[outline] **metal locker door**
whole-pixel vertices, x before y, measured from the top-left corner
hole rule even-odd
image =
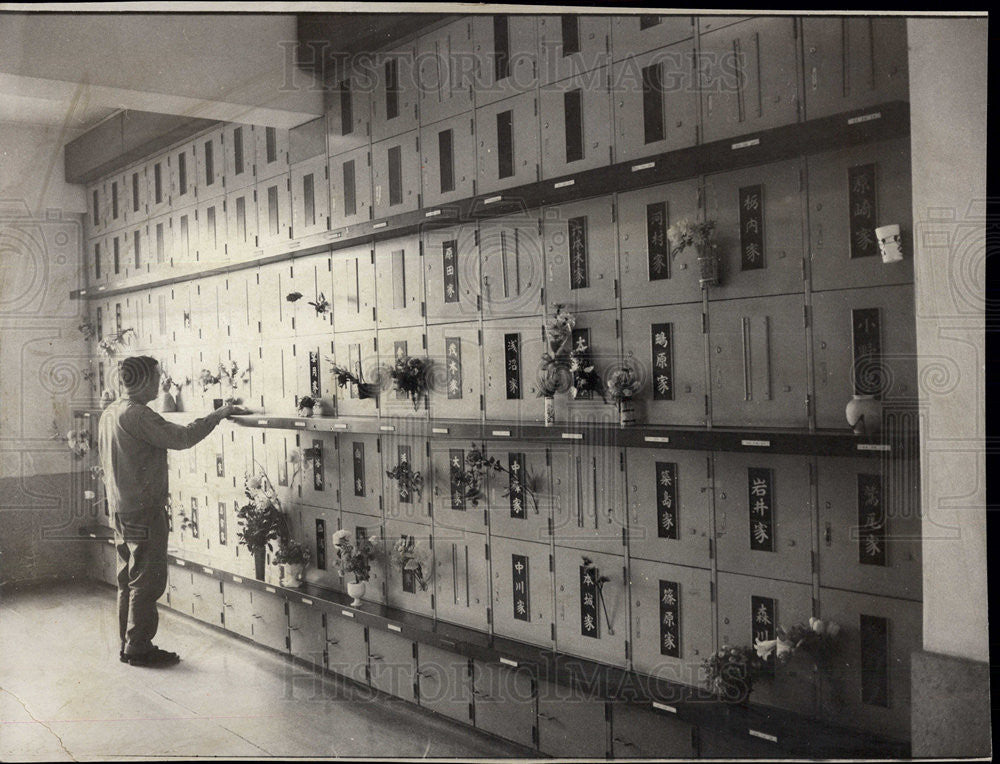
[[[171,212],[171,180],[170,167],[167,154],[162,154],[147,161],[146,166],[148,213],[150,217],[162,215]]]
[[[430,524],[431,520],[428,506],[431,502],[432,490],[432,478],[430,472],[430,460],[426,451],[427,440],[405,435],[386,434],[381,437],[382,459],[382,487],[386,518],[397,520]],[[422,486],[418,487],[405,485],[388,477],[387,472],[393,471],[404,463],[408,464],[411,471],[419,474],[423,480]]]
[[[604,759],[607,754],[607,735],[608,729],[605,700],[595,691],[588,692],[579,686],[562,686],[543,680],[538,680],[538,728],[539,750],[554,757],[597,759]]]
[[[811,253],[811,281],[813,291],[832,289],[908,283],[913,281],[913,248],[909,145],[906,138],[902,138],[808,157],[809,238]],[[875,227],[895,223],[900,225],[904,261],[883,264],[874,232]]]
[[[712,575],[710,570],[631,558],[630,564],[629,590],[631,599],[632,637],[632,659],[635,670],[659,679],[689,686],[701,686],[702,661],[714,652],[713,630]]]
[[[557,538],[555,556],[556,604],[556,650],[613,665],[624,667],[626,660],[626,642],[628,638],[628,605],[624,576],[624,555],[597,552],[559,547]],[[601,584],[600,579],[605,577],[610,579]]]
[[[222,140],[225,148],[225,186],[228,195],[237,190],[253,185],[255,181],[255,173],[254,169],[255,155],[253,128],[250,124],[229,123],[223,127],[223,136]]]
[[[916,465],[903,465],[896,460],[881,458],[852,459],[819,457],[818,462],[819,532],[819,577],[822,586],[916,600],[921,599],[921,540],[918,485],[906,479],[906,466],[916,473]]]
[[[467,724],[472,722],[471,711],[473,704],[470,660],[465,656],[426,644],[419,644],[418,649],[418,661],[417,680],[420,705],[431,710]]]
[[[163,324],[166,330],[166,345],[193,346],[198,345],[198,319],[196,311],[198,305],[196,301],[196,284],[182,282],[171,285],[167,291],[165,303],[165,320]]]
[[[671,449],[627,448],[626,453],[626,480],[630,554],[632,558],[661,561],[706,568],[711,566],[711,506],[710,499],[711,481],[709,468],[711,459],[710,453]]]
[[[379,399],[379,406],[382,416],[404,419],[415,418],[426,418],[428,407],[427,394],[421,395],[415,403],[403,392],[397,390],[389,375],[389,371],[400,358],[427,358],[426,338],[421,326],[403,329],[377,330],[379,372],[382,387]]]
[[[332,542],[332,535],[342,526],[342,518],[339,508],[303,508],[301,512],[301,540],[311,551],[311,562],[305,573],[306,582],[335,591],[344,591],[346,583],[336,570],[336,551]],[[330,452],[331,457],[336,452]]]
[[[392,564],[387,564],[386,579],[387,605],[427,616],[434,615],[433,603],[434,551],[431,546],[431,525],[387,518],[385,524],[385,541],[387,550],[391,552],[393,546],[404,536],[412,540],[414,550],[422,557],[421,568],[412,575],[407,571],[401,571]]]
[[[911,655],[920,649],[922,641],[922,608],[921,603],[820,587],[820,618],[838,623],[841,627],[829,677],[822,677],[820,711],[824,718],[841,725],[864,729],[903,740],[910,736]]]
[[[168,573],[168,582],[169,604],[172,609],[187,615],[192,615],[193,584],[191,572],[185,567],[174,564],[169,566]]]
[[[635,55],[693,38],[695,33],[694,28],[694,16],[655,15],[622,15],[611,17],[611,43],[612,59],[616,62]]]
[[[419,139],[417,130],[412,130],[372,145],[372,159],[373,218],[377,219],[415,210],[421,206],[420,195],[420,160],[418,148]]]
[[[554,617],[551,610],[553,598],[550,544],[498,537],[491,537],[490,542],[490,553],[493,601],[491,614],[493,630],[496,635],[546,647],[554,646]]]
[[[616,161],[630,161],[697,144],[699,120],[697,91],[692,87],[683,87],[681,83],[694,83],[696,54],[693,40],[688,40],[616,63],[613,67],[611,92],[615,117],[614,140]]]
[[[541,129],[541,168],[544,180],[612,164],[612,140],[609,86],[611,67],[605,66],[541,88],[539,94]]]
[[[473,92],[475,74],[470,66],[473,54],[472,33],[472,16],[460,19],[419,37],[417,43],[417,72],[420,96],[420,116],[422,124],[429,124],[455,115],[473,108]]]
[[[253,640],[261,644],[283,653],[288,651],[287,643],[288,635],[288,621],[283,597],[277,595],[275,587],[266,586],[264,592],[256,591],[252,592],[252,620]]]
[[[331,358],[335,344],[331,341],[329,332],[313,335],[299,336],[296,341],[298,363],[302,370],[298,378],[302,380],[303,387],[296,392],[300,400],[303,395],[309,395],[317,403],[314,407],[314,417],[331,416],[336,412],[336,397],[338,390],[336,383],[332,376],[331,368],[332,364]]]
[[[711,374],[712,423],[759,427],[805,427],[807,422],[806,361],[802,297],[794,295],[710,302],[709,335]]]
[[[474,42],[476,77],[475,101],[478,107],[525,91],[530,92],[534,90],[537,82],[537,47],[536,20],[532,15],[473,15],[472,38]]]
[[[811,497],[809,460],[804,457],[770,454],[720,452],[715,454],[716,548],[719,570],[807,583],[812,581],[812,514],[815,508]]]
[[[836,18],[802,17],[802,24],[805,76],[805,113],[808,120],[897,100],[908,100],[908,70],[906,24],[903,18],[855,17]]]
[[[289,615],[289,634],[291,654],[321,669],[324,664],[324,654],[326,646],[326,631],[323,625],[323,611],[319,609],[311,598],[302,596],[288,600]]]
[[[172,266],[172,260],[174,256],[174,229],[171,215],[162,215],[162,216],[150,219],[149,226],[152,267],[150,271],[161,277],[167,277]]]
[[[371,151],[367,146],[347,153],[331,157],[329,161],[330,203],[330,228],[335,229],[361,222],[367,222],[372,217],[372,184]],[[332,238],[338,238],[335,233]]]
[[[300,301],[289,301],[288,296],[301,291],[295,277],[294,262],[273,262],[258,268],[258,296],[261,306],[261,322],[266,330],[265,334],[268,339],[295,337],[295,317],[301,310]]]
[[[482,221],[480,225],[480,249],[482,276],[482,301],[484,318],[491,318],[505,316],[529,316],[538,314],[541,307],[542,285],[544,277],[544,261],[539,219],[536,212],[527,212]]]
[[[230,308],[230,337],[237,341],[257,341],[261,332],[261,311],[257,279],[258,273],[257,269],[245,269],[228,274],[228,288],[226,300]]]
[[[251,185],[228,193],[224,204],[227,221],[227,238],[226,245],[229,259],[234,262],[247,261],[258,255],[258,227],[256,193],[255,188]]]
[[[126,191],[124,182],[125,176],[122,172],[107,178],[104,184],[107,216],[106,221],[106,230],[111,231],[118,230],[126,226],[129,221],[127,217]]]
[[[347,510],[377,518],[382,517],[382,467],[381,454],[378,443],[379,436],[346,432],[341,434],[338,446],[337,454],[340,461],[339,473],[342,477],[342,506]]]
[[[455,473],[469,470],[470,444],[467,440],[430,440],[430,473],[424,476],[426,500],[432,503],[436,535],[447,532],[446,528],[467,530],[485,534],[488,527],[489,508],[485,473],[478,494],[465,489],[460,481],[456,482]],[[439,557],[438,566],[446,562]]]
[[[799,99],[796,48],[795,19],[790,17],[760,17],[707,31],[702,27],[700,39],[700,84],[702,91],[704,142],[710,142],[793,123],[798,120]]]
[[[592,365],[602,384],[611,370],[621,367],[618,337],[618,321],[616,310],[602,310],[578,313],[570,339],[572,350],[579,352],[582,366]],[[555,412],[557,421],[569,427],[579,424],[594,424],[617,425],[618,419],[614,404],[599,390],[580,392],[574,397],[571,385],[566,394],[555,396]],[[566,378],[568,385],[573,384],[573,373],[567,365]]]
[[[195,142],[190,141],[168,152],[169,161],[171,196],[171,207],[174,208],[190,206],[196,203],[198,197],[197,164],[195,156]]]
[[[691,180],[648,188],[618,195],[618,229],[621,270],[621,299],[623,307],[670,303],[701,301],[697,253],[692,247],[675,256],[671,255],[667,232],[669,225],[682,219],[698,219],[700,181]]]
[[[311,507],[332,508],[339,506],[338,495],[340,491],[339,466],[340,462],[338,436],[336,435],[305,431],[297,427],[296,437],[290,441],[290,447],[296,447],[299,453],[298,464],[292,464],[289,468],[289,482],[297,484],[300,488],[298,502]],[[296,474],[295,481],[292,480],[292,474]]]
[[[225,191],[225,146],[223,140],[223,128],[219,127],[203,134],[194,141],[195,171],[195,179],[197,186],[199,199],[206,199],[224,195]]]
[[[330,156],[340,155],[361,147],[367,147],[370,142],[371,92],[369,75],[346,66],[338,69],[332,79],[332,87],[325,99],[327,126],[328,151]]]
[[[813,344],[815,372],[816,422],[818,427],[842,429],[847,425],[843,408],[854,394],[876,394],[885,410],[913,407],[917,393],[916,345],[912,286],[900,286],[823,292],[812,295]]]
[[[616,300],[615,248],[614,199],[605,198],[546,208],[542,211],[545,270],[546,299],[550,305],[561,303],[571,312],[606,309],[614,307]]]
[[[469,322],[437,325],[428,335],[428,356],[432,362],[431,384],[429,388],[429,415],[432,420],[467,419],[476,420],[480,418],[483,404],[482,397],[483,388],[478,323]]]
[[[415,129],[418,125],[418,108],[419,92],[416,59],[416,45],[414,41],[389,51],[380,51],[372,54],[369,64],[374,68],[375,84],[371,97],[372,141],[377,142]]]
[[[377,315],[379,330],[394,328],[422,326],[424,297],[419,237],[414,235],[375,242],[375,264]]]
[[[170,267],[174,274],[181,273],[185,274],[197,271],[200,267],[197,260],[198,236],[198,224],[195,206],[176,210],[169,216],[170,226],[172,230],[171,239],[172,247],[170,251]]]
[[[571,443],[551,447],[551,464],[553,484],[559,499],[553,503],[553,537],[557,548],[561,546],[612,553],[620,553],[625,542],[626,519],[623,492],[622,453],[620,449],[609,446],[586,446]]]
[[[301,469],[295,473],[292,456],[296,449],[296,439],[289,430],[268,429],[263,432],[264,440],[262,447],[265,457],[268,475],[282,504],[289,510],[297,510],[289,515],[290,522],[298,511],[301,501],[301,484],[304,480]],[[289,530],[294,536],[295,528],[290,526]],[[312,480],[311,467],[309,473],[308,480]]]
[[[224,197],[215,197],[198,205],[196,213],[198,226],[198,250],[197,259],[202,267],[215,267],[229,263],[226,246],[229,239]]]
[[[479,313],[480,273],[479,250],[477,244],[477,226],[473,221],[453,228],[425,229],[422,234],[425,269],[426,319],[429,324],[456,321],[476,321]]]
[[[803,260],[805,249],[803,221],[802,184],[799,159],[705,177],[706,217],[716,221],[716,240],[720,274],[719,283],[707,291],[710,300],[778,294],[802,294],[804,290]]]
[[[293,263],[294,290],[303,296],[290,304],[295,320],[295,334],[299,337],[312,337],[318,334],[325,335],[328,342],[333,326],[333,264],[329,251],[296,258]]]
[[[281,175],[289,173],[289,129],[269,127],[261,125],[254,125],[251,130],[254,137],[255,153],[255,170],[257,182]]]
[[[251,590],[243,587],[241,576],[228,576],[223,584],[223,596],[224,626],[226,630],[247,638],[252,638],[251,621],[252,623]]]
[[[702,304],[690,303],[685,305],[668,305],[646,308],[623,309],[623,356],[625,364],[634,369],[643,383],[635,400],[641,419],[649,424],[670,425],[703,425],[706,421],[706,402],[705,357]]]
[[[339,334],[346,331],[363,330],[371,331],[375,329],[375,296],[374,249],[368,245],[332,252],[332,298],[335,331]]]
[[[287,249],[291,222],[290,173],[286,172],[257,182],[256,187],[258,230],[258,246],[262,248],[275,247]]]
[[[446,622],[459,624],[486,633],[488,629],[487,608],[490,603],[489,580],[489,566],[486,556],[486,534],[435,526],[434,534],[435,554],[435,570],[434,581],[436,617]]]
[[[380,401],[388,391],[388,387],[382,390],[383,375],[379,369],[378,358],[375,348],[375,340],[370,330],[361,332],[339,333],[335,334],[333,360],[337,365],[347,368],[365,384],[375,385],[377,392],[369,397],[369,391],[349,382],[343,387],[339,387],[335,378],[330,376],[327,384],[336,396],[335,404],[337,416],[378,416]]]
[[[471,110],[437,123],[426,125],[420,130],[420,140],[423,196],[422,205],[429,208],[472,196],[475,190],[476,166],[476,142],[474,128],[474,114]]]
[[[608,16],[569,14],[539,16],[537,24],[538,44],[539,78],[542,85],[562,80],[599,67],[606,66],[610,63],[610,26]]]
[[[364,625],[352,621],[353,615],[350,611],[341,611],[351,615],[343,617],[328,614],[326,635],[327,669],[347,677],[363,685],[368,684],[367,673],[368,659]]]
[[[482,194],[497,191],[534,182],[540,179],[540,166],[537,101],[535,92],[528,92],[504,100],[477,107],[475,111],[477,144],[477,193]]]
[[[719,572],[718,577],[718,646],[753,646],[757,640],[772,640],[778,627],[788,628],[796,624],[807,623],[813,612],[812,588],[810,584],[801,584]],[[786,664],[777,666],[773,677],[761,676],[754,681],[751,697],[752,702],[783,708],[807,715],[815,714],[817,692],[816,679],[810,659],[793,659]]]
[[[193,286],[194,290],[192,296],[192,325],[197,331],[197,341],[205,347],[215,350],[223,350],[224,342],[223,338],[226,334],[220,318],[220,310],[225,297],[225,277],[208,277],[195,282]]]
[[[349,530],[355,538],[362,536],[368,539],[374,536],[386,542],[385,549],[396,540],[383,535],[383,527],[376,500],[376,517],[369,514],[360,514],[345,510],[341,512],[342,529]],[[364,601],[382,604],[386,604],[386,581],[388,566],[385,556],[382,555],[372,561],[369,573],[370,577],[366,584],[366,590],[363,597]],[[369,509],[348,495],[344,505],[352,510],[366,511]],[[331,549],[331,561],[335,560],[337,550]],[[345,584],[352,579],[346,576],[342,580]]]
[[[537,398],[537,374],[542,353],[546,351],[541,336],[541,321],[539,315],[539,325],[533,326],[523,318],[501,321],[489,321],[484,324],[482,350],[485,372],[485,419],[496,425],[506,422],[515,423],[542,422],[544,410],[543,401]]]
[[[255,387],[260,391],[262,412],[272,416],[293,416],[295,411],[295,390],[294,359],[291,348],[287,340],[268,340],[260,342],[260,358],[255,367]]]
[[[476,727],[527,747],[534,748],[534,731],[536,720],[535,682],[528,670],[511,668],[500,663],[491,663],[473,659],[473,690]]]
[[[197,619],[214,626],[221,626],[223,622],[223,601],[221,582],[214,577],[193,571],[192,576],[192,613]],[[203,530],[207,532],[212,523],[205,522]]]
[[[369,660],[371,687],[409,701],[414,701],[415,671],[415,643],[405,637],[369,626],[368,630],[369,646]]]
[[[292,233],[297,241],[316,234],[325,234],[329,228],[330,220],[330,186],[328,158],[324,155],[291,165],[290,173],[292,188]]]
[[[490,472],[487,479],[488,503],[490,515],[490,530],[492,535],[538,542],[548,544],[550,537],[549,525],[552,518],[552,508],[559,495],[549,468],[548,451],[544,444],[523,443],[508,445],[501,441],[494,441],[487,446],[486,455],[497,459],[507,472]]]
[[[611,706],[612,745],[611,756],[615,757],[640,759],[645,758],[666,758],[686,760],[694,760],[699,754],[697,741],[700,735],[694,725],[679,720],[670,713],[658,711],[654,705],[614,702]]]

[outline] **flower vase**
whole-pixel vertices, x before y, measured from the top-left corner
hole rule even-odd
[[[373,383],[362,383],[357,384],[358,390],[358,395],[360,400],[369,399],[373,399],[378,397],[378,387]]]
[[[160,399],[160,413],[169,413],[177,411],[177,404],[173,395],[170,392],[164,391]]]
[[[555,422],[555,413],[554,396],[544,396],[544,426],[549,427],[554,426]]]
[[[697,258],[699,269],[699,282],[703,290],[709,286],[717,285],[719,280],[719,264],[717,255],[714,246],[699,248],[698,258]]]
[[[359,607],[362,603],[361,598],[364,596],[366,588],[366,583],[362,581],[347,582],[347,594],[353,598],[350,604],[353,607]]]
[[[255,578],[260,581],[264,581],[265,579],[266,555],[265,550],[263,549],[254,550]]]
[[[635,407],[634,402],[630,399],[626,399],[618,402],[618,409],[620,424],[621,427],[627,427],[635,424]]]
[[[298,412],[299,416],[306,418],[312,417],[314,412],[313,407],[299,407]]]
[[[287,588],[297,588],[301,586],[304,566],[301,564],[282,564],[278,566],[279,582],[279,586]]]
[[[845,413],[848,424],[853,430],[855,434],[869,436],[876,435],[881,432],[881,402],[876,399],[874,395],[865,395],[855,394],[847,404]]]

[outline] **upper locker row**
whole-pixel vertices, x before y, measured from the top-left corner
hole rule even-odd
[[[904,19],[821,19],[660,16],[571,16],[487,16],[463,18],[396,49],[345,63],[330,77],[326,118],[293,131],[228,123],[89,186],[88,237],[105,264],[90,269],[91,282],[150,274],[157,266],[244,260],[258,250],[291,250],[304,238],[349,225],[627,160],[908,97]]]

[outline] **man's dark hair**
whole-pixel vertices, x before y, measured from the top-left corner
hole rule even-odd
[[[125,390],[132,392],[139,390],[146,386],[158,367],[158,361],[150,356],[137,356],[124,359],[120,368],[121,382]]]

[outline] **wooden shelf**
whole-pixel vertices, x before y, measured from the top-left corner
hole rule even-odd
[[[359,223],[292,241],[279,253],[267,255],[261,249],[249,260],[146,282],[119,286],[99,285],[70,292],[71,299],[98,299],[166,286],[387,239],[396,238],[432,228],[446,227],[616,192],[625,192],[645,187],[812,154],[898,137],[909,134],[909,103],[894,100],[874,107],[778,127],[725,140],[717,141],[512,188],[499,192],[478,195],[450,204]]]

